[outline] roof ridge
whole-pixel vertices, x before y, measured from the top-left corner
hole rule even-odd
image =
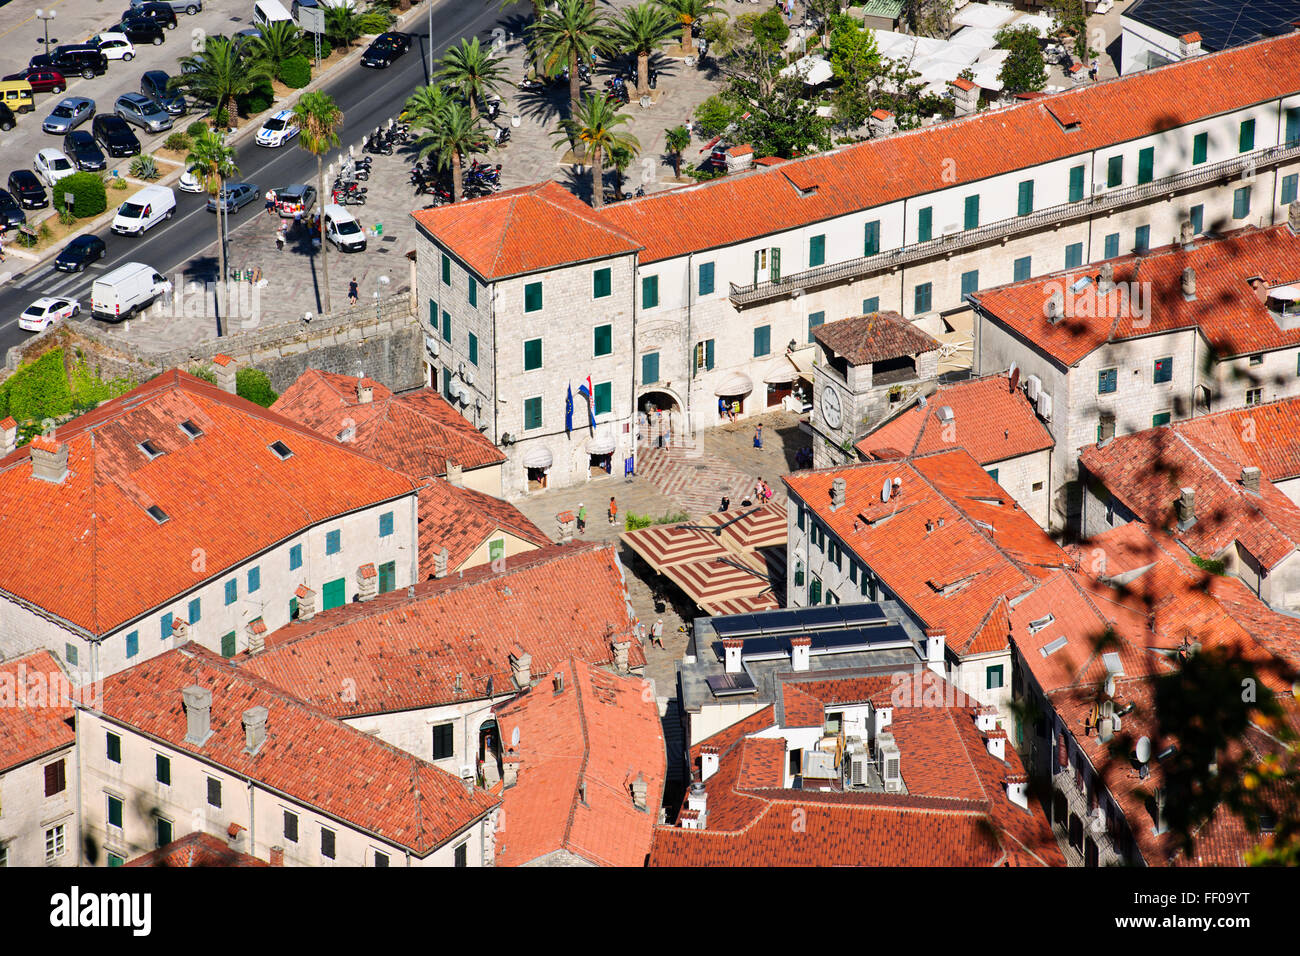
[[[580,681],[574,659],[570,657],[561,662],[559,666],[568,666],[573,676],[574,693],[582,738],[583,752],[578,770],[577,791],[576,795],[585,802],[586,773],[589,761],[590,751],[589,729],[587,724]],[[562,846],[568,846],[571,840],[578,802],[575,800],[570,802],[568,819],[560,842]]]

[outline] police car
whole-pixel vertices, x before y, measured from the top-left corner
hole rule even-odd
[[[293,122],[293,112],[289,110],[281,110],[268,119],[256,136],[256,144],[267,147],[279,147],[284,145],[299,134],[299,129]]]

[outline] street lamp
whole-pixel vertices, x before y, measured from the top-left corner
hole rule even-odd
[[[45,35],[43,41],[48,53],[48,47],[51,42],[49,35],[49,22],[53,20],[56,16],[57,11],[53,10],[36,9],[35,16],[43,22]],[[57,36],[53,42],[57,43]]]

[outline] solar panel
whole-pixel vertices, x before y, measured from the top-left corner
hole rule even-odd
[[[727,674],[708,676],[707,683],[714,696],[722,696],[749,693],[755,691],[755,686],[748,675],[742,672],[738,674]]]
[[[884,620],[885,616],[884,611],[878,604],[870,603],[868,604],[847,604],[839,605],[846,625],[863,622]]]
[[[723,637],[738,636],[743,634],[758,633],[758,626],[753,614],[742,614],[711,618],[715,633]]]
[[[796,609],[787,609],[764,613],[753,616],[762,633],[773,634],[792,631],[797,632],[803,629],[803,611]]]
[[[905,629],[898,625],[881,626],[845,629],[818,633],[812,636],[812,649],[838,649],[856,646],[875,646],[892,643],[911,643]]]
[[[821,627],[842,626],[844,622],[843,612],[839,609],[843,606],[837,604],[817,606],[808,608],[804,611],[802,623],[806,629],[810,630]]]

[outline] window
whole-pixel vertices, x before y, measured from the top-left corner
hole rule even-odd
[[[821,266],[825,261],[825,234],[811,237],[809,241],[809,252],[808,261],[809,267]]]
[[[711,262],[700,264],[698,270],[698,295],[702,296],[713,294],[715,287],[715,280],[714,275],[715,265]]]
[[[380,515],[379,522],[379,537],[385,537],[392,536],[394,532],[394,512],[388,512]]]
[[[1192,207],[1189,214],[1189,218],[1192,225],[1193,235],[1200,235],[1203,231],[1203,217],[1204,211],[1202,203]]]
[[[131,631],[126,637],[126,656],[128,659],[134,657],[138,653],[139,647],[139,638],[138,631]]]
[[[864,298],[862,305],[862,314],[870,314],[879,311],[879,296]]]
[[[69,665],[76,666],[78,662],[78,650],[75,644],[70,643],[65,643],[65,659]]]
[[[932,237],[932,230],[933,208],[928,206],[921,208],[918,212],[918,218],[917,241],[922,242],[929,241]]]
[[[432,726],[432,760],[436,761],[453,757],[455,752],[453,734],[454,724],[450,722]]]
[[[1296,200],[1298,191],[1298,184],[1300,184],[1300,174],[1292,174],[1282,178],[1281,193],[1280,200],[1281,204],[1286,205]]]
[[[1097,440],[1099,443],[1110,439],[1114,437],[1115,429],[1115,418],[1113,414],[1102,414],[1099,418],[1097,433]]]
[[[207,777],[207,804],[215,808],[221,808],[222,804],[221,795],[221,782],[218,778]]]
[[[1116,187],[1122,184],[1123,176],[1123,156],[1114,156],[1109,158],[1107,166],[1107,187],[1110,188]]]
[[[226,606],[233,604],[237,599],[237,580],[233,578],[224,583],[224,602]],[[330,540],[327,534],[327,542]],[[328,543],[327,545],[327,553],[328,551]],[[334,534],[335,532],[329,533]]]
[[[654,352],[642,355],[642,374],[641,376],[643,385],[655,383],[659,382],[659,352]]]
[[[475,279],[467,274],[467,290],[469,306],[477,308],[477,283]]]
[[[1103,257],[1106,259],[1113,259],[1120,255],[1120,233],[1112,233],[1105,236]]]
[[[603,298],[612,295],[612,286],[611,269],[607,267],[598,269],[593,272],[593,298]]]
[[[1067,246],[1065,252],[1065,268],[1074,268],[1080,266],[1083,260],[1083,242],[1078,242]]]
[[[468,356],[470,363],[476,366],[478,365],[478,340],[476,334],[472,333],[468,333]]]
[[[106,732],[106,757],[109,762],[121,764],[121,739],[119,735],[111,732]]]
[[[979,286],[979,274],[978,270],[973,270],[962,273],[961,277],[961,295],[964,301],[965,296],[972,294],[978,290]]]
[[[987,470],[986,474],[987,473],[991,479],[996,483],[998,479],[999,469],[997,468],[992,468]]]
[[[1254,149],[1255,131],[1255,119],[1248,119],[1241,122],[1239,132],[1239,153],[1247,152]]]
[[[155,754],[156,774],[156,781],[161,784],[170,786],[171,782],[171,771],[170,758],[160,754]]]
[[[824,323],[824,311],[820,311],[813,313],[808,316],[808,343],[814,342],[813,330]]]
[[[1013,281],[1019,282],[1031,278],[1032,262],[1031,256],[1025,256],[1015,259],[1013,266]]]
[[[1155,360],[1153,372],[1153,383],[1158,384],[1170,382],[1172,379],[1172,357],[1166,357]]]
[[[341,549],[341,530],[333,530],[326,533],[326,555],[339,553]]]
[[[1018,183],[1017,216],[1025,216],[1029,214],[1033,211],[1034,190],[1034,180],[1028,180]]]
[[[649,309],[657,307],[658,303],[658,275],[642,277],[641,283],[642,289],[641,288],[642,309]]]
[[[247,573],[247,593],[254,593],[260,590],[260,566],[249,569]]]
[[[463,843],[454,848],[454,866],[457,868],[467,868],[467,843]]]
[[[61,759],[44,766],[44,792],[46,797],[51,797],[63,792],[66,788],[66,780],[65,761]]]
[[[156,847],[161,848],[166,846],[173,840],[173,827],[172,822],[159,816],[156,820]]]
[[[593,403],[593,413],[597,415],[608,413],[612,410],[612,383],[608,382],[594,384]]]
[[[453,389],[454,372],[449,368],[443,365],[442,370],[442,393],[449,403],[454,403],[455,397]]]
[[[1138,184],[1150,183],[1153,179],[1154,155],[1154,147],[1148,147],[1143,149],[1139,152],[1138,163]]]
[[[857,563],[851,560],[849,563],[849,575],[851,583],[857,583],[858,575],[858,568]]]
[[[1198,165],[1207,162],[1208,146],[1208,132],[1197,133],[1194,138],[1192,156],[1192,165]]]
[[[442,314],[442,327],[441,334],[444,341],[451,342],[451,316],[445,309]]]
[[[1110,394],[1117,391],[1117,368],[1102,369],[1098,374],[1098,394]]]
[[[918,314],[928,312],[931,307],[931,295],[932,287],[930,282],[916,285],[914,292],[914,313]]]
[[[875,220],[865,224],[864,231],[864,256],[870,256],[878,254],[880,250],[880,220]]]
[[[1285,145],[1289,146],[1296,145],[1300,140],[1300,107],[1290,107],[1286,109]]]
[[[1264,357],[1262,353],[1257,353],[1250,356],[1248,362],[1249,366],[1253,367],[1262,365],[1264,361]]]
[[[965,197],[964,204],[964,229],[970,230],[979,226],[979,213],[980,197],[976,195]]]
[[[1044,483],[1041,481],[1037,482],[1034,482],[1031,487],[1031,492],[1038,492],[1042,490]]]
[[[288,842],[297,844],[298,840],[298,815],[285,809],[283,812],[283,833],[284,839]]]
[[[290,549],[289,556],[290,570],[296,570],[302,566],[302,544],[295,544]]]
[[[1251,186],[1244,186],[1234,191],[1233,214],[1233,219],[1244,219],[1250,214]]]
[[[190,601],[188,605],[188,622],[191,624],[197,624],[201,618],[201,598],[195,598]]]
[[[524,406],[524,426],[525,430],[534,430],[542,427],[542,406],[540,397],[534,397],[525,399]]]
[[[526,285],[524,291],[524,304],[526,313],[540,311],[543,307],[543,296],[542,283],[538,281]]]
[[[1068,201],[1075,202],[1082,200],[1083,196],[1086,167],[1082,165],[1070,168],[1069,179],[1069,190]]]
[[[441,278],[444,285],[451,285],[451,261],[449,255],[443,254],[441,257]]]
[[[395,589],[395,561],[390,561],[379,565],[378,570],[378,576],[379,580],[378,589],[379,593],[387,593]]]
[[[1134,250],[1140,254],[1145,254],[1149,249],[1150,229],[1149,225],[1138,226],[1135,231]]]
[[[1153,414],[1152,427],[1160,427],[1170,424],[1171,420],[1171,412],[1166,411]]]
[[[387,868],[389,865],[389,859],[388,855],[376,850],[374,853],[374,867],[379,868]]]
[[[46,862],[51,862],[66,853],[66,833],[64,824],[60,824],[45,830],[45,856]]]
[[[165,641],[171,637],[173,633],[173,614],[169,612],[160,617],[160,638]]]
[[[542,338],[537,338],[524,341],[524,371],[529,371],[538,369],[542,367],[543,358],[542,347]]]
[[[228,658],[234,656],[237,650],[237,640],[235,631],[231,631],[222,636],[221,641],[221,652],[222,656]],[[296,597],[291,600],[291,618],[296,614]]]
[[[110,827],[115,827],[120,829],[123,825],[123,801],[119,798],[111,795],[107,795],[107,822]]]
[[[822,581],[815,573],[811,575],[809,587],[809,605],[816,605],[821,603],[822,595]]]
[[[1003,665],[998,665],[987,668],[986,673],[986,689],[995,689],[1003,687]]]
[[[439,311],[438,306],[435,300],[429,298],[428,303],[428,321],[430,326],[436,330],[439,326]]]
[[[714,366],[714,339],[709,339],[696,344],[695,357],[695,370],[712,370]]]
[[[1257,405],[1262,403],[1262,388],[1251,388],[1246,390],[1246,394],[1245,405],[1250,406]]]
[[[770,326],[765,325],[755,328],[753,335],[754,347],[754,357],[761,357],[770,354]]]
[[[593,333],[593,352],[596,357],[612,354],[612,325],[608,324],[594,327]]]
[[[322,857],[333,860],[336,852],[335,835],[334,831],[321,827],[320,850]]]

